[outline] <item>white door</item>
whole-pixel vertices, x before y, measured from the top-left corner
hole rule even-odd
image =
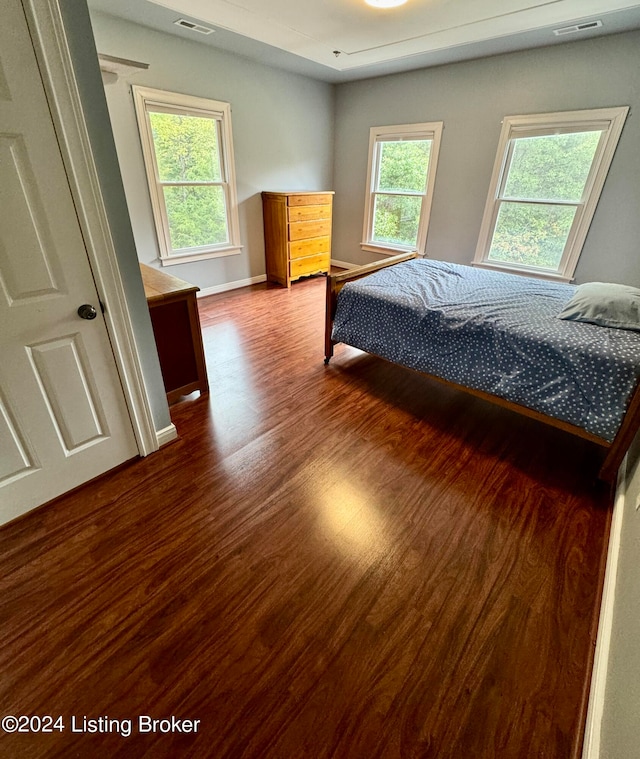
[[[138,452],[58,144],[20,0],[3,0],[0,30],[0,524],[134,457]],[[77,310],[83,303],[94,307],[97,315],[92,319],[82,319]]]

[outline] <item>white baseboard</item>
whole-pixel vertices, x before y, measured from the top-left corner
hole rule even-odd
[[[209,296],[259,283],[266,282],[267,280],[266,274],[240,280],[238,280],[231,282],[206,288],[202,288],[197,294],[198,298]]]
[[[627,483],[623,473],[626,471],[627,461],[626,456],[620,468],[611,524],[605,574],[593,666],[583,746],[582,759],[600,759],[601,751],[601,730],[604,711],[605,695],[608,666],[610,653],[617,574],[622,532],[623,517],[627,507]]]
[[[197,297],[200,298],[225,292],[260,283],[267,282],[266,274],[213,286],[207,288],[203,288],[197,293]],[[360,265],[353,263],[331,259],[331,265],[339,268],[348,269],[354,269]]]
[[[351,269],[358,268],[359,264],[355,264],[351,262],[347,262],[338,260],[331,258],[331,265],[338,268]]]
[[[159,447],[161,447],[173,441],[178,438],[177,430],[174,424],[170,424],[170,425],[160,430],[156,431],[157,440]]]

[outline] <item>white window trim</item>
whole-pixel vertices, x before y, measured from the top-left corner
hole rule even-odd
[[[629,108],[625,106],[599,109],[504,117],[486,204],[473,265],[491,269],[520,273],[535,277],[567,282],[571,282],[622,131]],[[508,164],[510,141],[516,137],[527,137],[576,129],[603,129],[603,134],[595,155],[583,196],[583,201],[578,206],[562,257],[557,270],[549,270],[537,267],[497,262],[487,260],[499,209],[498,198]]]
[[[237,254],[241,252],[235,170],[231,121],[231,107],[229,103],[134,85],[132,90],[153,214],[156,229],[160,262],[163,266],[179,264]],[[213,245],[174,251],[171,246],[169,227],[164,198],[158,172],[150,120],[148,114],[149,106],[164,109],[184,110],[190,114],[200,113],[216,119],[219,124],[221,164],[227,209],[229,232],[229,241],[221,245]]]
[[[421,254],[425,253],[429,222],[433,197],[437,166],[443,127],[443,122],[428,122],[415,124],[371,127],[370,132],[364,220],[361,248],[366,251],[387,255],[416,250]],[[428,139],[432,140],[426,186],[423,198],[416,245],[410,246],[387,243],[383,244],[372,241],[375,185],[379,164],[379,151],[377,147],[385,138],[400,139]]]

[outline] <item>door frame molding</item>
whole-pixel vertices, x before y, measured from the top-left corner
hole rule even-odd
[[[53,120],[95,283],[101,302],[106,305],[104,317],[138,449],[141,456],[146,456],[160,447],[153,420],[150,402],[144,382],[141,362],[112,237],[88,134],[58,0],[21,0],[24,10],[52,115]]]

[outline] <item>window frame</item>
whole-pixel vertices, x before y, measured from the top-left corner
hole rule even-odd
[[[492,269],[566,282],[572,281],[629,109],[626,105],[619,107],[504,117],[476,250],[472,265]],[[547,205],[571,205],[577,208],[557,269],[488,260],[501,202],[527,202],[527,199],[509,199],[501,195],[508,179],[510,164],[513,153],[513,141],[521,138],[602,130],[602,134],[589,171],[582,197],[578,203],[571,201],[535,201]]]
[[[443,121],[401,125],[370,127],[368,162],[363,230],[361,248],[366,251],[389,255],[415,250],[424,256],[426,245],[443,127]],[[391,243],[381,243],[373,240],[373,233],[375,198],[377,194],[389,195],[394,193],[376,191],[379,176],[381,144],[388,141],[417,140],[431,140],[431,146],[424,193],[398,193],[398,194],[422,197],[421,209],[416,244],[410,246]]]
[[[161,265],[166,266],[237,254],[241,252],[240,232],[231,122],[231,108],[230,103],[173,92],[133,85],[132,91],[151,203]],[[220,181],[202,182],[161,182],[159,175],[152,129],[149,115],[150,111],[205,117],[215,120],[217,127],[221,176]],[[172,248],[166,206],[163,189],[164,185],[179,186],[185,185],[192,186],[213,185],[222,187],[226,205],[228,240],[223,243],[176,249]]]

